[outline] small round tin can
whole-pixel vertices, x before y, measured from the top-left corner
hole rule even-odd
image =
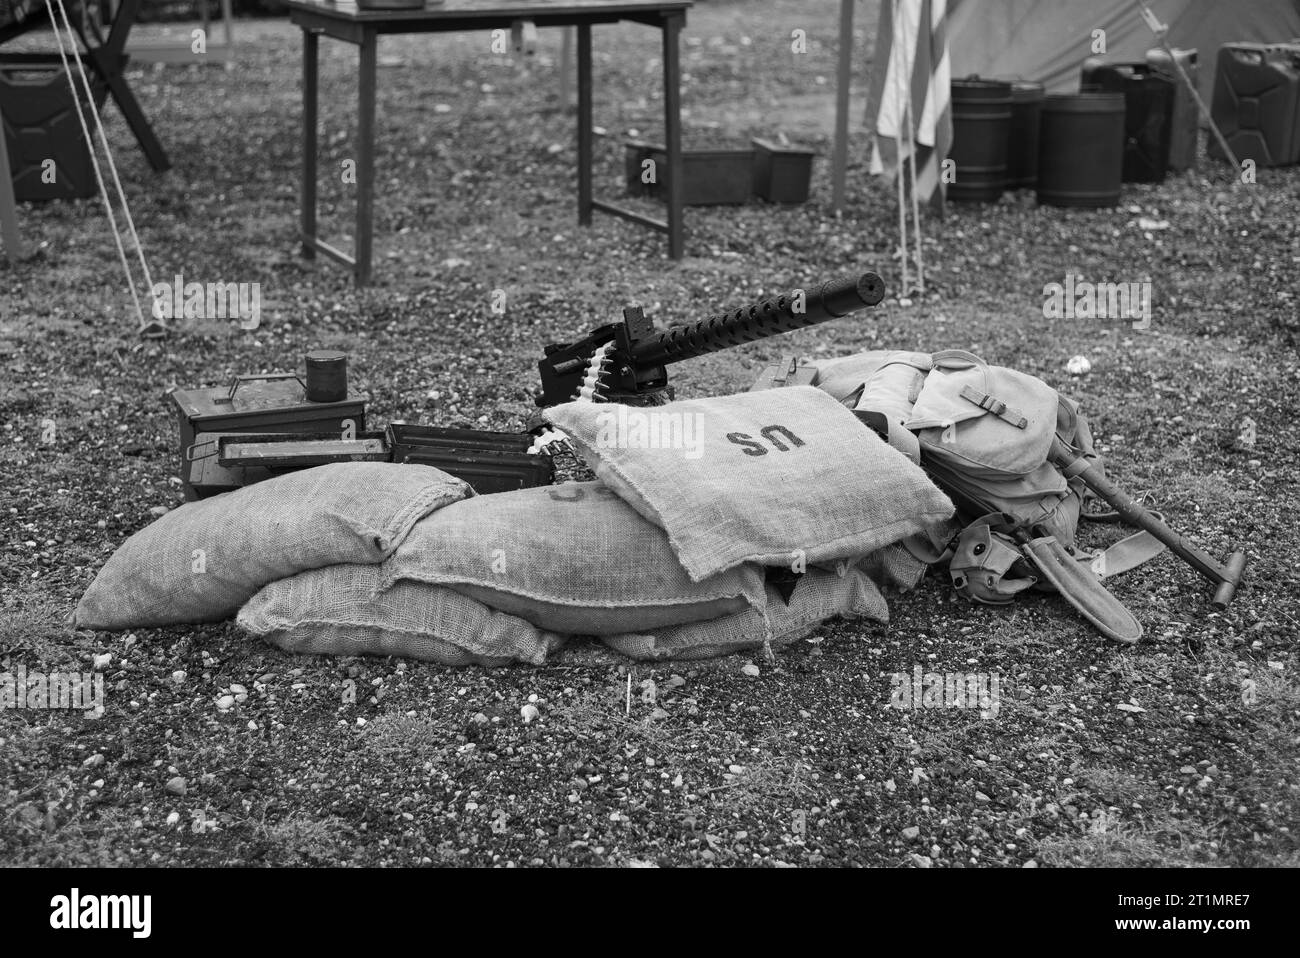
[[[306,353],[306,399],[312,402],[337,402],[347,399],[347,357],[344,352],[337,350],[314,350]]]

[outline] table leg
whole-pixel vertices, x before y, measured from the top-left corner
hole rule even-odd
[[[302,136],[303,164],[301,198],[302,255],[309,260],[315,257],[317,197],[318,68],[318,35],[304,28],[303,33],[303,127]]]
[[[360,47],[356,228],[355,252],[356,256],[355,275],[357,285],[369,284],[371,273],[373,237],[373,208],[375,165],[374,159],[375,137],[377,45],[377,32],[372,29],[365,29]]]
[[[20,237],[5,133],[2,118],[0,118],[0,238],[3,242],[3,253],[8,256],[11,262],[16,263],[25,256]]]
[[[560,103],[563,110],[567,111],[573,103],[573,90],[568,85],[573,72],[574,27],[566,26],[562,28],[562,40],[560,66]]]
[[[577,28],[578,103],[577,115],[578,133],[578,219],[580,225],[589,226],[592,219],[592,154],[593,146],[591,30],[590,24],[580,24]]]
[[[665,143],[668,164],[666,189],[669,259],[680,259],[683,254],[684,240],[682,190],[683,168],[681,150],[680,73],[679,41],[685,15],[677,14],[664,17],[663,27],[664,109]]]
[[[103,80],[154,171],[163,173],[170,168],[170,162],[162,146],[124,78],[121,71],[128,58],[124,54],[111,55],[101,49],[94,49],[87,55],[99,78]]]

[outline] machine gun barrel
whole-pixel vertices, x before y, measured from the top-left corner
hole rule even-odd
[[[662,366],[834,319],[882,302],[885,290],[883,279],[873,271],[858,276],[829,281],[804,295],[802,304],[795,295],[784,294],[759,303],[730,310],[687,325],[662,332],[634,344],[631,350],[631,358],[637,366]]]
[[[638,405],[653,404],[672,393],[668,386],[666,365],[823,322],[879,303],[884,298],[884,283],[876,273],[866,272],[857,277],[826,282],[810,290],[798,289],[753,305],[738,308],[668,331],[657,330],[638,305],[624,308],[622,321],[599,326],[576,342],[548,344],[538,365],[542,388],[536,403],[543,408],[581,398]]]

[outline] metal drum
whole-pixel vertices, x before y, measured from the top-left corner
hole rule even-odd
[[[1125,142],[1125,96],[1121,93],[1048,94],[1041,111],[1037,198],[1040,204],[1068,207],[1112,207],[1118,204],[1121,191]]]
[[[1008,129],[1008,145],[1006,189],[1011,190],[1035,187],[1037,179],[1040,119],[1045,94],[1043,84],[1027,81],[1013,81],[1011,88],[1011,114]]]
[[[953,140],[949,155],[955,165],[955,179],[948,187],[947,198],[957,201],[986,202],[996,201],[1003,191],[1007,178],[1008,154],[1008,139],[1012,113],[1012,86],[1009,82],[971,78],[953,81],[951,85]]]
[[[1143,63],[1110,63],[1093,57],[1084,63],[1081,79],[1081,91],[1119,92],[1125,95],[1125,134],[1126,138],[1122,177],[1124,182],[1160,183],[1164,181],[1168,169],[1175,87],[1172,78]]]

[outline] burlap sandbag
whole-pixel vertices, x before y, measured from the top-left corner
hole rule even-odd
[[[237,617],[238,626],[288,652],[304,654],[399,656],[454,666],[472,665],[498,666],[518,662],[540,664],[564,642],[560,636],[543,632],[521,619],[500,613],[450,589],[404,579],[380,592],[381,566],[369,565],[337,565],[306,572],[269,584],[247,602]]]
[[[473,493],[464,482],[430,466],[363,462],[326,465],[289,474],[174,509],[128,539],[109,559],[80,601],[74,617],[79,628],[116,629],[223,620],[231,616],[264,585],[305,570],[341,563],[380,563],[392,553],[422,516]]]
[[[917,557],[908,547],[908,541],[891,545],[859,559],[852,564],[879,586],[900,591],[909,591],[917,586],[925,575],[930,565],[928,560]]]
[[[497,610],[518,616],[544,629],[565,634],[596,635],[667,626],[738,613],[760,622],[764,593],[762,569],[737,568],[704,581],[692,582],[676,559],[663,530],[645,520],[602,484],[591,480],[477,497],[453,504],[421,521],[384,567],[384,588],[406,579],[448,586]]]
[[[799,578],[788,605],[769,587],[766,611],[769,627],[757,627],[743,616],[727,616],[707,622],[692,623],[660,630],[602,637],[601,641],[618,652],[638,660],[697,659],[761,649],[767,640],[773,649],[805,637],[831,617],[868,618],[882,623],[888,621],[888,610],[880,584],[916,583],[926,566],[895,545],[857,564],[841,564],[842,573],[813,569]]]
[[[601,479],[643,515],[666,530],[677,557],[692,579],[700,581],[747,562],[781,566],[859,557],[939,524],[954,512],[952,504],[916,465],[893,449],[826,393],[814,387],[789,387],[638,409],[612,404],[572,402],[546,410],[547,419],[567,434]]]

